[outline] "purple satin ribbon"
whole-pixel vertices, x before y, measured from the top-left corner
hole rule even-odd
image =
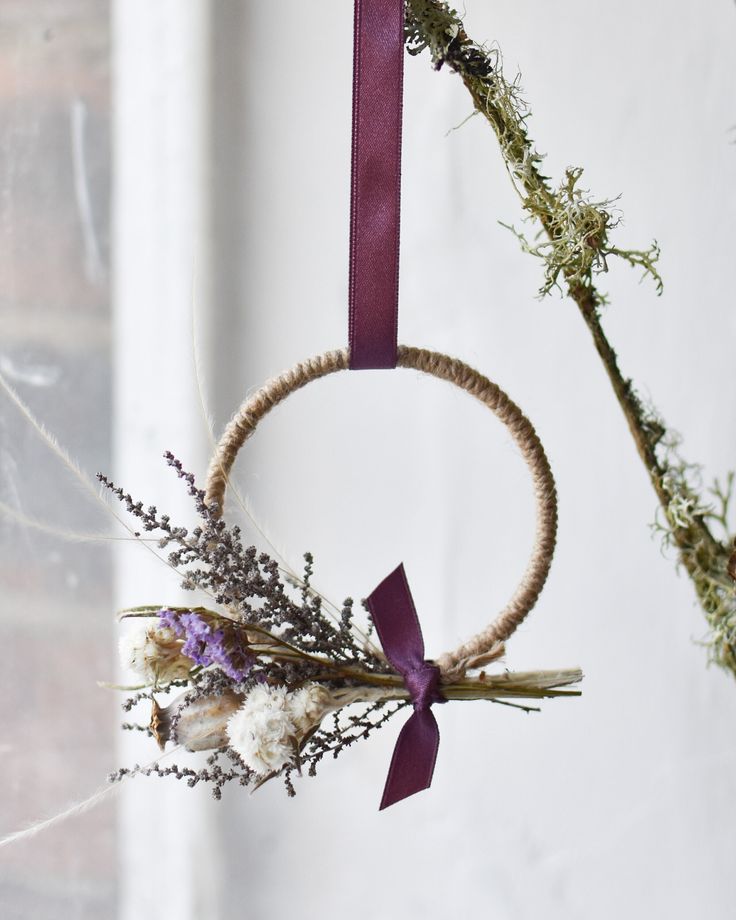
[[[397,361],[401,139],[404,39],[404,0],[355,0],[349,314],[350,369],[395,368]],[[366,601],[388,660],[404,680],[415,710],[401,730],[393,754],[380,806],[381,810],[430,786],[439,744],[439,730],[430,706],[446,701],[440,691],[440,669],[424,658],[423,636],[402,564],[374,590]]]
[[[435,703],[447,702],[440,692],[440,673],[438,667],[424,658],[424,644],[421,629],[402,563],[367,598],[367,605],[388,660],[403,678],[412,700],[414,712],[402,728],[395,746],[380,806],[381,810],[430,786],[439,745],[439,728],[430,707]]]
[[[349,318],[350,369],[394,368],[397,361],[397,338],[402,93],[403,80],[404,0],[355,0],[350,257]]]

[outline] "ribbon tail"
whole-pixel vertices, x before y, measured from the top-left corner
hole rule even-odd
[[[382,810],[416,793],[428,788],[431,783],[440,740],[439,728],[431,709],[415,711],[402,728],[395,746],[380,806]]]

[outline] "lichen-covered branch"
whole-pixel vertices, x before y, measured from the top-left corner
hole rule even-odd
[[[736,675],[736,584],[728,569],[733,547],[727,517],[730,488],[711,490],[714,501],[704,498],[699,468],[682,460],[677,439],[668,431],[657,413],[640,399],[630,379],[625,378],[601,324],[601,307],[608,301],[595,284],[596,275],[607,270],[609,260],[619,258],[651,277],[659,294],[663,283],[657,269],[659,250],[656,241],[645,250],[626,250],[614,244],[609,236],[617,225],[612,200],[594,200],[581,185],[582,169],[569,168],[557,189],[541,170],[542,158],[530,137],[527,122],[531,113],[521,95],[518,77],[510,82],[503,74],[500,50],[473,42],[457,13],[442,0],[406,0],[406,44],[409,54],[429,53],[435,70],[445,67],[458,75],[469,92],[475,108],[494,130],[506,168],[524,209],[524,219],[534,223],[536,235],[531,238],[512,227],[524,250],[543,261],[544,275],[540,296],[560,288],[575,302],[589,330],[661,507],[656,526],[666,543],[677,550],[679,560],[691,578],[710,627],[708,642],[713,660]]]

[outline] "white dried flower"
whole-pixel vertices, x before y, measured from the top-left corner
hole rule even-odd
[[[246,697],[241,708],[228,720],[227,733],[232,747],[239,755],[245,764],[257,774],[264,775],[278,771],[292,761],[298,741],[298,729],[287,704],[287,689],[282,686],[272,687],[260,686],[253,689]]]
[[[310,683],[290,693],[285,686],[258,685],[247,694],[242,705],[227,722],[227,733],[230,744],[250,769],[262,776],[277,772],[294,760],[301,742],[308,733],[319,725],[326,714],[356,702],[368,702],[388,698],[384,689],[368,688],[349,688],[332,692],[320,684]]]
[[[148,683],[167,683],[171,681],[186,678],[193,664],[192,660],[181,654],[182,644],[171,629],[159,626],[158,621],[152,622],[138,619],[132,628],[119,640],[119,651],[123,666],[136,672]]]
[[[294,721],[302,736],[321,722],[325,714],[335,708],[331,694],[326,688],[318,684],[313,683],[306,685],[292,693],[288,694],[287,705]]]

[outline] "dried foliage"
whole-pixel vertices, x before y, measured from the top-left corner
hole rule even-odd
[[[614,244],[609,236],[620,221],[614,215],[615,199],[595,199],[581,185],[582,169],[571,166],[556,189],[542,170],[543,159],[529,134],[530,109],[522,95],[518,74],[510,81],[504,74],[500,50],[471,40],[457,12],[441,0],[406,0],[406,48],[411,55],[428,52],[435,70],[446,67],[459,75],[472,98],[476,112],[482,115],[494,130],[505,165],[523,206],[524,218],[537,226],[532,239],[512,227],[524,250],[544,263],[544,279],[539,292],[543,296],[558,288],[576,303],[588,327],[660,503],[660,512],[656,525],[666,545],[675,548],[678,560],[692,581],[711,630],[706,641],[712,660],[736,675],[736,560],[733,536],[727,517],[730,488],[725,492],[717,487],[704,495],[700,468],[681,459],[678,439],[667,429],[657,412],[647,407],[619,368],[617,355],[603,332],[600,313],[608,298],[596,287],[596,276],[608,270],[610,257],[621,259],[653,279],[657,293],[661,293],[663,283],[657,269],[659,248],[655,240],[647,249],[624,249]],[[716,538],[713,527],[722,532]]]

